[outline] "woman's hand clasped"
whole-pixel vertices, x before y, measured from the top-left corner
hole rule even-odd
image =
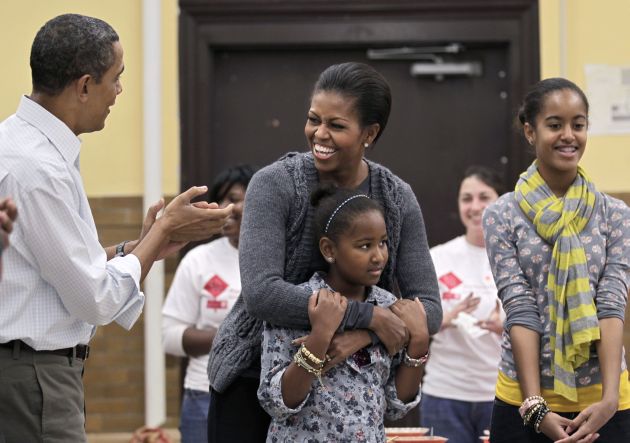
[[[390,308],[394,314],[404,322],[409,334],[409,343],[413,343],[417,347],[423,350],[428,349],[429,337],[426,313],[422,304],[418,297],[412,300],[408,299],[403,299],[399,300]]]
[[[403,320],[402,320],[390,310],[376,306],[373,311],[373,315],[369,327],[378,336],[390,355],[393,355],[400,351],[408,341],[409,334]]]

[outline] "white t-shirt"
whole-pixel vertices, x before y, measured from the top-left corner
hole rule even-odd
[[[496,334],[490,331],[476,338],[459,327],[452,326],[444,329],[434,335],[430,350],[430,357],[427,363],[422,388],[423,392],[433,396],[463,401],[477,402],[493,400],[501,350],[500,346],[501,338]],[[470,315],[480,320],[488,319],[496,308],[499,301],[490,266],[485,249],[468,243],[463,235],[430,250],[438,279],[443,311],[446,313],[471,293],[481,298],[479,305]]]
[[[223,237],[211,242],[197,247],[188,252],[179,264],[163,307],[163,325],[162,332],[165,351],[172,355],[185,356],[182,343],[183,331],[191,326],[201,329],[218,328],[234,304],[241,290],[238,256],[238,250],[231,245],[227,238]],[[208,355],[198,357],[190,357],[184,382],[184,388],[204,391],[210,391],[207,373]]]

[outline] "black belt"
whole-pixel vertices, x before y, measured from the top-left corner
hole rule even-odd
[[[2,347],[23,350],[28,350],[37,353],[43,353],[63,356],[77,358],[85,361],[89,355],[90,349],[89,345],[80,344],[72,348],[68,348],[53,350],[36,350],[21,340],[13,340],[5,343],[0,343],[0,347]]]

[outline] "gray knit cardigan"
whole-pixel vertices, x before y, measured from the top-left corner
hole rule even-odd
[[[312,222],[313,208],[309,202],[310,193],[318,186],[319,180],[312,153],[289,153],[276,162],[258,171],[251,180],[247,190],[239,246],[242,293],[215,336],[209,359],[208,370],[210,384],[217,392],[222,392],[243,372],[259,364],[263,320],[280,327],[310,329],[308,315],[308,300],[311,292],[296,286],[310,278],[314,271],[313,259],[316,242]],[[410,186],[380,164],[369,161],[371,196],[383,205],[388,235],[389,260],[378,285],[392,293],[397,285],[403,298],[419,297],[426,310],[430,334],[437,332],[442,320],[442,312],[436,276],[429,252],[421,210]],[[366,328],[370,322],[373,306],[365,303],[351,302],[341,327],[345,329]]]

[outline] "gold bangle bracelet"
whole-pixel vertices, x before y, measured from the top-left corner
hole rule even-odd
[[[325,359],[321,359],[316,356],[310,351],[307,349],[304,343],[302,343],[299,350],[303,353],[303,355],[317,365],[322,365],[325,363]]]

